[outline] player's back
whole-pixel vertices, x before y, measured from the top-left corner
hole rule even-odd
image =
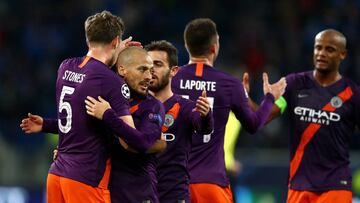
[[[238,94],[237,97],[244,96],[239,100],[234,102],[242,103],[243,102],[247,102],[242,84],[233,77],[202,63],[192,64],[182,66],[172,82],[172,88],[174,92],[181,95],[185,95],[190,99],[195,101],[201,94],[202,90],[206,90],[209,103],[213,110],[214,124],[214,131],[212,134],[204,135],[197,135],[193,136],[193,142],[189,160],[189,169],[191,177],[191,183],[204,182],[208,182],[226,186],[229,184],[225,168],[223,144],[224,144],[224,135],[225,127],[230,109],[233,109],[234,101],[234,94]]]
[[[110,169],[106,163],[109,156],[107,140],[108,132],[100,120],[87,115],[84,102],[87,95],[96,98],[100,96],[109,101],[113,109],[117,112],[118,116],[129,115],[126,94],[122,94],[121,89],[126,86],[120,77],[110,70],[110,68],[101,62],[93,58],[86,56],[86,57],[66,59],[59,67],[56,88],[56,99],[58,107],[59,133],[58,157],[51,167],[49,172],[54,174],[79,181],[94,186],[98,186],[104,175],[106,169]]]

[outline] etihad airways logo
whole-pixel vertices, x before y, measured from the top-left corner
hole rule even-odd
[[[294,112],[295,114],[300,116],[300,120],[302,121],[314,123],[319,124],[329,125],[331,120],[332,121],[335,122],[340,121],[341,117],[339,114],[332,112],[325,111],[321,110],[317,110],[309,108],[303,107],[295,107]]]

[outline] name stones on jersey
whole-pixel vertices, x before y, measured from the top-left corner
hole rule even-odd
[[[84,79],[86,75],[85,74],[77,73],[72,71],[66,70],[64,73],[63,77],[61,78],[64,80],[70,81],[71,82],[82,83],[82,82]]]

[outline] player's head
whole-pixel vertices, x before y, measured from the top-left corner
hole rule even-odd
[[[199,18],[191,21],[187,24],[184,32],[184,36],[185,46],[190,56],[195,57],[207,57],[212,54],[215,61],[218,54],[219,48],[219,37],[216,26],[215,22],[208,18]]]
[[[125,81],[128,85],[133,94],[137,95],[142,96],[146,95],[152,76],[153,62],[151,58],[148,54],[147,51],[142,48],[138,47],[129,47],[120,52],[118,57],[116,65],[118,73],[123,77]]]
[[[108,64],[111,66],[115,64],[117,56],[119,51],[118,47],[120,43],[124,30],[124,24],[121,18],[112,14],[107,11],[102,11],[101,13],[97,13],[93,15],[88,17],[85,22],[85,30],[86,40],[89,47],[105,46],[109,46],[110,58]]]
[[[341,61],[344,60],[347,54],[346,45],[346,39],[344,35],[340,32],[336,30],[332,29],[327,29],[318,33],[315,38],[313,58],[313,61],[316,71],[323,73],[338,71]]]
[[[147,45],[145,47],[152,59],[154,64],[154,69],[153,78],[150,84],[149,89],[154,92],[157,92],[163,89],[170,84],[171,79],[176,73],[178,69],[178,59],[177,50],[171,43],[164,40],[159,41],[154,41]]]

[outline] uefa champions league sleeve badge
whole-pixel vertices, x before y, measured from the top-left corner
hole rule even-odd
[[[128,84],[123,84],[121,88],[121,92],[124,97],[129,100],[130,98],[130,90],[128,86],[126,85]]]

